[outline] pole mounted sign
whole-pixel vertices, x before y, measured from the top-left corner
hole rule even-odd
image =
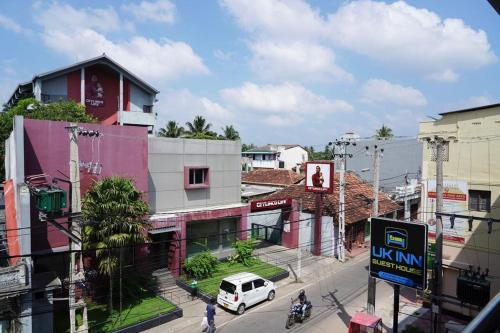
[[[422,290],[426,288],[427,276],[427,224],[410,223],[384,218],[371,218],[371,225],[370,276],[383,279],[389,282],[405,286]]]
[[[305,187],[305,192],[326,193],[333,193],[334,164],[331,162],[306,162]]]

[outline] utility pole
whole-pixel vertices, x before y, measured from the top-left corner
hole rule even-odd
[[[301,249],[300,238],[297,244],[297,254],[298,258],[297,265],[297,276],[299,280],[301,279],[302,267],[302,251]],[[298,222],[299,224],[297,229],[301,230],[300,229],[300,214],[302,210],[302,198],[299,199],[298,216]]]
[[[347,133],[339,139],[334,140],[335,145],[338,149],[338,153],[333,152],[333,158],[338,158],[339,162],[339,197],[338,220],[338,257],[339,261],[344,262],[345,260],[345,182],[346,160],[348,156],[350,158],[354,155],[346,153],[346,147],[351,144],[356,147],[356,142],[360,137],[352,133]]]
[[[379,179],[380,159],[384,150],[376,145],[374,145],[373,154],[373,193],[374,197],[373,202],[373,217],[378,217],[378,205],[379,183]],[[376,285],[376,279],[368,275],[368,283],[367,312],[370,314],[375,314]],[[366,150],[369,155],[369,149],[366,145]]]
[[[405,179],[404,188],[404,220],[406,221],[410,220],[410,213],[409,204],[407,199],[407,195],[408,177],[408,172],[407,170],[405,176],[404,181]]]
[[[68,297],[70,316],[70,333],[76,332],[76,308],[83,308],[83,330],[79,328],[78,332],[87,332],[88,328],[87,321],[87,309],[82,297],[77,303],[76,300],[76,284],[84,281],[82,245],[81,242],[76,242],[69,238],[70,259],[69,272],[69,293]],[[71,212],[68,219],[68,228],[71,234],[75,235],[81,240],[81,228],[79,223],[73,223],[72,215],[81,212],[80,176],[79,154],[78,147],[78,140],[79,130],[76,124],[71,123],[67,129],[69,130],[70,152],[70,171],[71,193]],[[76,255],[76,251],[80,251],[79,262],[77,266]]]
[[[435,237],[436,243],[436,249],[435,260],[433,270],[433,300],[431,316],[432,322],[431,330],[433,333],[437,333],[441,332],[441,305],[442,283],[442,262],[443,240],[443,230],[442,215],[436,214],[436,233]],[[443,171],[444,149],[445,141],[443,138],[435,136],[433,139],[428,139],[428,144],[435,150],[436,172],[436,213],[442,213],[443,211]]]

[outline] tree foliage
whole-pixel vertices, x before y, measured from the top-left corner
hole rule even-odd
[[[186,122],[187,129],[185,133],[185,138],[202,139],[217,139],[217,133],[211,131],[212,124],[208,123],[204,117],[200,116],[196,116],[192,122]]]
[[[181,126],[178,126],[177,122],[173,121],[168,121],[165,127],[160,129],[158,132],[158,136],[161,137],[165,137],[176,138],[181,137],[184,133],[185,129]]]
[[[86,113],[84,106],[78,104],[73,101],[61,101],[48,104],[44,104],[37,101],[33,98],[28,98],[20,101],[13,106],[6,108],[0,114],[0,178],[4,180],[5,174],[5,167],[4,163],[5,149],[4,143],[8,138],[13,128],[13,120],[15,116],[23,116],[24,118],[35,119],[84,123],[98,122],[92,115]]]
[[[142,198],[142,193],[137,190],[131,180],[119,177],[107,177],[95,183],[84,196],[82,203],[82,211],[85,223],[82,236],[84,249],[96,249],[97,268],[100,273],[109,277],[110,288],[109,310],[112,311],[113,305],[113,276],[119,265],[123,248],[139,243],[143,243],[148,240],[147,231],[150,225],[144,216],[149,212],[149,206]]]
[[[244,144],[243,142],[242,147],[242,152],[248,151],[255,148],[257,147],[253,144]]]
[[[205,251],[197,254],[188,260],[184,267],[186,272],[188,276],[193,277],[198,280],[208,278],[206,277],[211,277],[216,270],[219,260],[213,255],[209,251]]]
[[[377,130],[375,136],[377,140],[386,140],[391,138],[394,136],[393,133],[392,129],[387,126],[386,127],[384,123],[381,128]]]
[[[229,258],[230,262],[236,262],[244,264],[245,266],[249,266],[252,264],[253,260],[253,241],[250,239],[246,240],[240,240],[236,241],[233,245],[234,251],[235,249],[235,254]]]
[[[223,138],[227,140],[234,140],[232,141],[238,140],[240,139],[239,132],[232,126],[234,125],[229,125],[222,128],[223,132]]]

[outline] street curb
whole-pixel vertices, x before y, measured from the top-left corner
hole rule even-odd
[[[175,309],[168,313],[160,315],[156,317],[148,319],[143,321],[124,328],[112,332],[114,333],[138,333],[143,331],[166,323],[179,318],[183,317],[183,310],[176,306]]]
[[[288,278],[290,274],[289,271],[285,270],[284,272],[280,273],[269,278],[270,281],[275,282]],[[183,281],[179,279],[176,279],[176,285],[183,289],[189,293],[192,294],[193,288]],[[198,290],[196,294],[197,297],[202,300],[207,304],[211,302],[211,300],[214,296],[209,295],[202,292]]]

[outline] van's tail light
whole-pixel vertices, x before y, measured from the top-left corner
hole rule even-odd
[[[239,298],[239,296],[237,292],[235,292],[234,297],[234,302],[237,302]]]

